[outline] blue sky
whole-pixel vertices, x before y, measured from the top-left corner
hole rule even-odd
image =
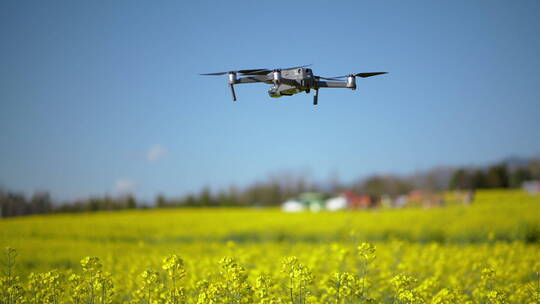
[[[511,155],[530,156],[540,154],[540,58],[540,1],[229,1],[49,1],[4,1],[0,2],[0,186],[21,191],[49,190],[56,198],[67,199],[129,191],[149,200],[159,193],[175,196],[198,190],[206,184],[218,189],[232,184],[245,185],[280,171],[306,172],[314,179],[323,180],[337,173],[344,182],[373,173],[406,173],[441,165],[485,164]],[[238,102],[232,103],[225,77],[202,77],[198,73],[247,68],[267,68],[311,64],[316,75],[333,76],[356,72],[387,71],[391,74],[358,80],[358,91],[333,89],[321,90],[317,108],[311,104],[311,95],[302,94],[276,99],[267,96],[267,84],[237,85]]]

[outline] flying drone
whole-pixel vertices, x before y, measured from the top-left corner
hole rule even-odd
[[[282,96],[290,96],[302,92],[310,93],[310,89],[314,89],[313,104],[317,106],[318,100],[318,92],[320,88],[346,88],[356,90],[356,77],[360,77],[364,78],[388,73],[386,72],[375,72],[359,73],[333,77],[323,77],[314,75],[312,70],[306,67],[311,65],[305,65],[296,67],[272,69],[251,69],[212,73],[200,74],[213,76],[228,75],[228,84],[231,90],[233,102],[237,100],[234,88],[234,84],[253,83],[261,82],[272,85],[268,92],[270,97],[278,98]],[[239,75],[245,77],[238,77]]]

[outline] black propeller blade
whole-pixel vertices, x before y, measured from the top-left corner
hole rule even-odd
[[[276,71],[289,70],[301,68],[310,66],[313,64],[309,64],[307,65],[292,67],[285,68],[267,69],[263,69],[252,72],[242,73],[245,75],[265,75],[273,71]]]
[[[255,70],[250,72],[242,73],[244,75],[252,75],[250,76],[257,75],[265,75],[272,71],[273,70],[264,69],[260,69],[262,70]]]
[[[216,73],[208,73],[198,74],[201,75],[224,75],[230,72],[218,72]]]
[[[267,70],[265,69],[247,69],[243,70],[239,70],[223,72],[209,73],[199,74],[202,75],[213,75],[211,76],[218,75],[223,75],[231,73],[238,73],[246,75],[256,75],[254,74],[250,74],[252,73],[263,70]]]
[[[366,73],[360,73],[347,75],[332,77],[333,78],[345,78],[351,76],[361,77],[364,78],[379,75],[389,73],[387,72],[370,72]]]
[[[298,66],[294,67],[284,68],[279,68],[275,70],[288,70],[300,68],[311,66],[313,64],[309,64],[307,65]]]
[[[201,75],[205,75],[214,76],[223,75],[231,73],[239,73],[243,75],[265,75],[275,70],[288,70],[306,67],[311,66],[311,64],[307,65],[286,68],[268,69],[252,69],[236,70],[223,72],[209,73],[199,74]]]

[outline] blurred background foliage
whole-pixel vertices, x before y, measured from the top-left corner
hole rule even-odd
[[[540,180],[540,159],[533,158],[529,160],[511,160],[485,167],[437,168],[407,176],[389,175],[375,175],[360,179],[350,184],[343,184],[336,176],[325,182],[315,182],[300,174],[282,173],[244,187],[231,186],[227,189],[213,189],[204,186],[198,193],[192,193],[176,198],[157,195],[153,202],[142,201],[130,194],[119,196],[98,196],[72,201],[54,201],[47,191],[36,192],[30,197],[16,191],[0,190],[0,209],[2,217],[35,214],[70,212],[85,212],[103,210],[115,210],[141,208],[190,207],[277,206],[287,200],[306,192],[318,192],[329,198],[349,188],[358,194],[367,194],[373,197],[389,196],[393,198],[401,194],[405,194],[414,189],[433,191],[488,189],[516,189],[521,187],[523,182],[529,180]]]

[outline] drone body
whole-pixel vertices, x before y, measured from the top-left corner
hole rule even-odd
[[[234,88],[234,84],[251,83],[255,83],[260,82],[272,85],[268,92],[271,97],[277,98],[283,96],[289,96],[303,92],[309,93],[312,88],[314,91],[313,105],[318,104],[318,90],[321,88],[346,88],[356,90],[356,77],[369,77],[387,73],[383,72],[360,73],[334,77],[328,78],[314,75],[312,70],[303,66],[298,67],[279,69],[262,69],[240,70],[225,72],[202,74],[200,75],[228,75],[228,84],[231,89],[233,100],[236,101],[236,96]],[[346,82],[340,80],[346,78]],[[238,77],[240,75],[245,77]]]

